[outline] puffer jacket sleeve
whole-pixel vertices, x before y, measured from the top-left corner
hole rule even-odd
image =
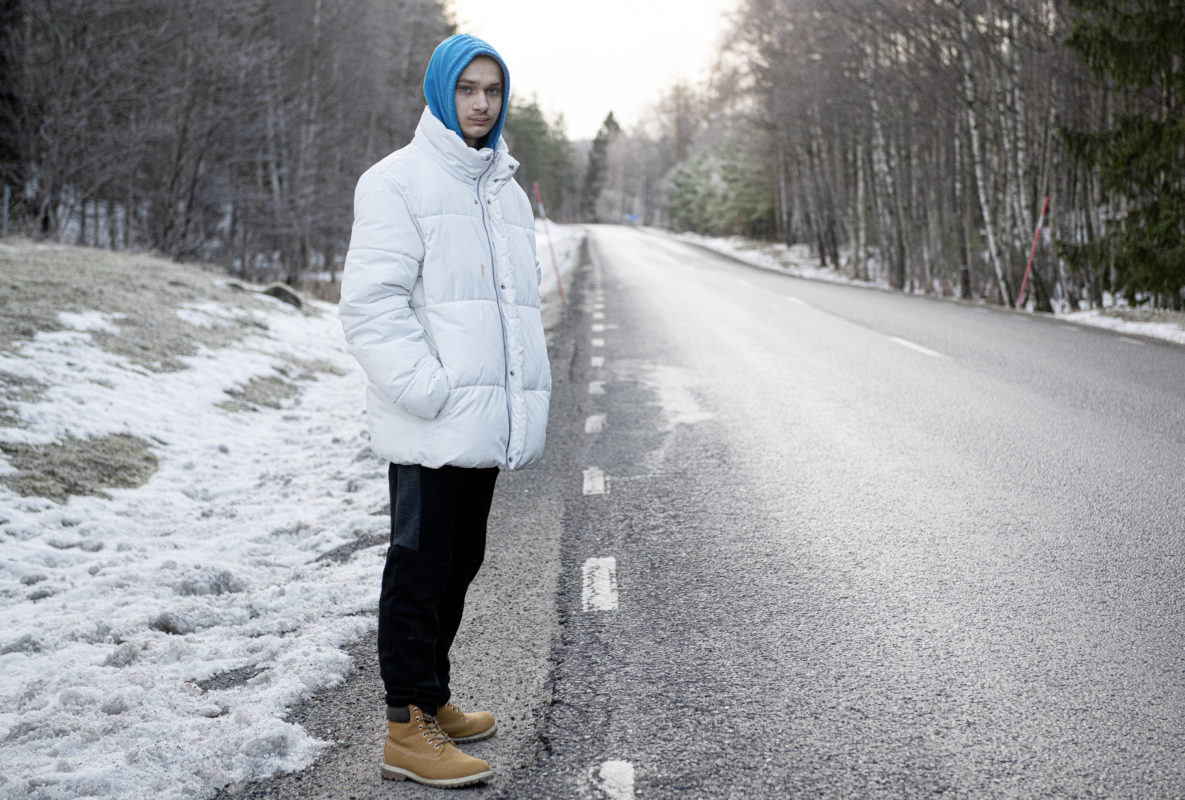
[[[373,389],[396,406],[423,419],[435,419],[447,401],[450,392],[444,368],[430,346],[422,326],[411,306],[411,298],[424,256],[423,242],[417,225],[397,187],[380,171],[370,170],[360,178],[355,194],[355,219],[343,273],[339,314],[349,350],[361,365]]]

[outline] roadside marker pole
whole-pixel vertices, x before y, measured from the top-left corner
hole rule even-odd
[[[1048,210],[1049,202],[1048,196],[1045,196],[1043,206],[1036,228],[1028,261],[1017,301],[1017,308],[1020,309],[1023,303],[1027,283],[1036,249],[1043,220]]]
[[[0,232],[0,238],[8,238],[8,217],[10,194],[10,188],[6,183],[3,187],[3,217],[2,232]]]
[[[557,286],[562,305],[566,303],[562,283],[562,277],[558,269],[558,263],[554,251],[549,225],[544,206],[541,196],[538,182],[533,182],[533,189],[535,197],[544,226],[545,234],[547,236],[549,249],[557,282]]]

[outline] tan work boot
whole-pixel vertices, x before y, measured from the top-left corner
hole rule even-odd
[[[436,720],[442,730],[455,742],[461,743],[479,741],[493,736],[497,730],[497,724],[492,714],[485,711],[466,713],[453,703],[438,706]]]
[[[413,704],[403,708],[388,708],[388,728],[381,771],[383,778],[393,780],[409,779],[426,785],[440,787],[459,787],[488,780],[493,774],[487,762],[467,755],[460,751],[439,726],[434,718]]]

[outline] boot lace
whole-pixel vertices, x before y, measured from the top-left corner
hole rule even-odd
[[[435,717],[423,714],[420,719],[419,728],[422,732],[421,735],[428,739],[428,743],[433,745],[434,749],[439,749],[441,745],[451,741],[450,737],[446,733],[440,729]]]

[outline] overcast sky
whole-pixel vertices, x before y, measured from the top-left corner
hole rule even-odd
[[[737,0],[601,0],[595,3],[548,0],[450,0],[459,31],[482,37],[501,53],[511,74],[511,98],[522,103],[534,96],[550,119],[562,112],[570,139],[592,139],[609,110],[628,130],[660,96],[663,89],[678,80],[700,81],[715,57],[717,41],[726,29],[725,13],[735,7]]]

